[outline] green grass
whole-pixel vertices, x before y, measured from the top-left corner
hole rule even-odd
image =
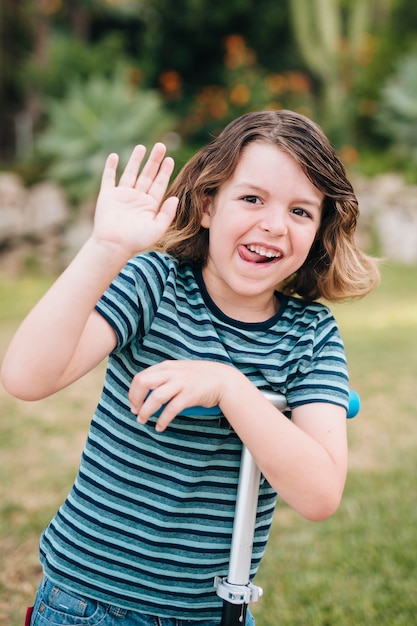
[[[417,482],[416,469],[417,447],[417,401],[415,392],[417,377],[417,268],[386,266],[382,267],[382,282],[380,288],[362,301],[333,308],[342,330],[350,367],[351,386],[361,394],[362,406],[359,416],[349,423],[350,451],[350,470],[343,501],[337,513],[330,520],[317,524],[303,520],[282,503],[278,505],[269,545],[256,582],[264,588],[264,596],[253,608],[259,626],[328,626],[336,624],[347,626],[403,626],[415,623],[417,612],[417,596],[415,592],[417,565]]]
[[[417,269],[384,265],[381,288],[362,301],[333,308],[342,330],[349,362],[352,387],[360,393],[362,404],[361,415],[349,422],[350,470],[343,501],[337,513],[329,520],[319,523],[306,522],[283,503],[278,504],[269,544],[256,581],[264,590],[264,596],[252,608],[259,626],[403,626],[415,623],[417,612],[415,581],[417,569],[417,419],[417,403],[415,389],[417,377]],[[70,388],[41,402],[27,403],[16,401],[0,389],[0,429],[1,453],[0,476],[0,613],[0,626],[21,626],[26,604],[32,601],[40,573],[37,557],[37,545],[40,532],[64,497],[73,480],[89,421],[101,387],[102,367]],[[45,289],[49,281],[27,278],[16,281],[2,280],[0,284],[0,350],[2,354],[19,320]]]

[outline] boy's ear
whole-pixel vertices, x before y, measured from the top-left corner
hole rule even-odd
[[[205,195],[203,199],[202,206],[201,226],[204,228],[209,228],[210,226],[212,213],[213,209],[212,204],[212,200],[213,200],[211,196]]]

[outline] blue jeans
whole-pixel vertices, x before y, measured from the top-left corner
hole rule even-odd
[[[72,592],[68,592],[58,587],[44,576],[39,587],[31,620],[30,626],[161,626],[219,626],[221,622],[214,620],[181,620],[170,618],[160,618],[156,616],[147,615],[100,602],[81,596]],[[248,610],[245,626],[256,626],[253,617]]]

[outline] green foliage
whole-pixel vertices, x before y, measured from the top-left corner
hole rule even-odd
[[[124,43],[122,35],[114,32],[108,33],[102,40],[95,44],[72,37],[69,33],[54,30],[46,42],[45,56],[49,59],[47,64],[41,64],[33,57],[26,62],[20,72],[22,85],[27,92],[34,88],[42,93],[43,98],[62,97],[66,92],[69,85],[75,80],[85,80],[94,75],[110,77],[114,71],[115,58],[120,63],[127,62],[124,50]]]
[[[280,71],[286,69],[294,69],[294,62],[298,57],[291,40],[288,24],[288,0],[273,1],[269,0],[227,0],[227,2],[214,2],[209,0],[151,0],[149,10],[139,52],[141,59],[146,66],[146,73],[154,85],[158,83],[159,77],[164,71],[175,70],[182,77],[186,98],[203,86],[221,83],[223,43],[226,38],[233,34],[240,34],[258,54],[264,67],[271,71]]]
[[[95,76],[86,82],[74,81],[70,84],[67,95],[62,99],[50,100],[47,109],[49,123],[37,141],[37,154],[48,162],[47,177],[63,185],[72,201],[77,202],[88,200],[95,196],[105,159],[110,152],[116,152],[120,155],[121,163],[125,163],[134,145],[142,143],[150,147],[155,141],[163,139],[165,133],[173,129],[174,119],[164,108],[163,103],[158,93],[149,90],[139,89],[130,83],[128,73],[119,69],[111,78]]]
[[[340,149],[343,145],[355,143],[355,128],[360,107],[360,95],[359,84],[367,81],[368,67],[376,48],[369,33],[375,31],[380,32],[380,15],[389,15],[393,0],[289,0],[292,28],[295,40],[302,56],[306,67],[318,81],[318,95],[317,118],[330,138]]]
[[[404,162],[410,159],[417,166],[417,50],[400,58],[393,74],[388,77],[382,89],[380,104],[376,117],[379,132],[390,139],[393,152]]]
[[[46,99],[63,98],[73,80],[88,80],[95,75],[111,77],[115,64],[124,63],[139,72],[141,85],[161,90],[169,108],[188,122],[190,106],[201,115],[201,100],[213,95],[215,108],[221,99],[228,101],[229,115],[240,114],[244,107],[230,101],[229,96],[237,85],[244,83],[251,92],[249,106],[268,106],[277,99],[267,91],[263,79],[268,75],[288,76],[296,75],[310,78],[309,108],[337,147],[354,146],[362,153],[364,148],[375,151],[375,166],[378,167],[378,150],[391,143],[391,135],[387,136],[384,143],[374,130],[373,118],[378,104],[381,84],[397,58],[415,42],[417,22],[417,4],[414,0],[230,0],[221,3],[210,0],[79,0],[72,2],[31,2],[4,0],[0,5],[0,21],[5,23],[0,32],[0,96],[3,114],[0,118],[0,158],[7,166],[21,170],[29,183],[38,178],[38,168],[26,162],[32,143],[31,128],[26,129],[24,149],[14,127],[15,116],[21,112],[30,113],[36,132],[43,120]],[[224,71],[224,43],[232,36],[240,36],[257,56],[257,67],[230,72]],[[184,138],[192,146],[199,145],[221,126],[228,116],[210,119],[208,115],[202,127]],[[175,94],[164,92],[165,77],[178,76],[178,88]],[[279,97],[281,106],[300,106],[290,93]],[[234,91],[242,101],[244,89]]]

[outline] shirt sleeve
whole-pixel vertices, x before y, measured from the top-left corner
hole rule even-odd
[[[300,341],[296,348],[297,355],[294,361],[296,364],[288,381],[287,400],[291,409],[304,404],[319,402],[326,402],[339,405],[347,409],[349,402],[349,381],[346,358],[343,341],[336,321],[329,309],[322,304],[313,304],[313,312],[308,323],[304,323],[303,332],[300,336]]]
[[[166,273],[164,265],[158,257],[149,253],[135,257],[129,261],[105,292],[96,305],[96,309],[114,329],[117,339],[116,351],[120,350],[134,338],[143,337],[146,333],[150,325],[161,298]]]

